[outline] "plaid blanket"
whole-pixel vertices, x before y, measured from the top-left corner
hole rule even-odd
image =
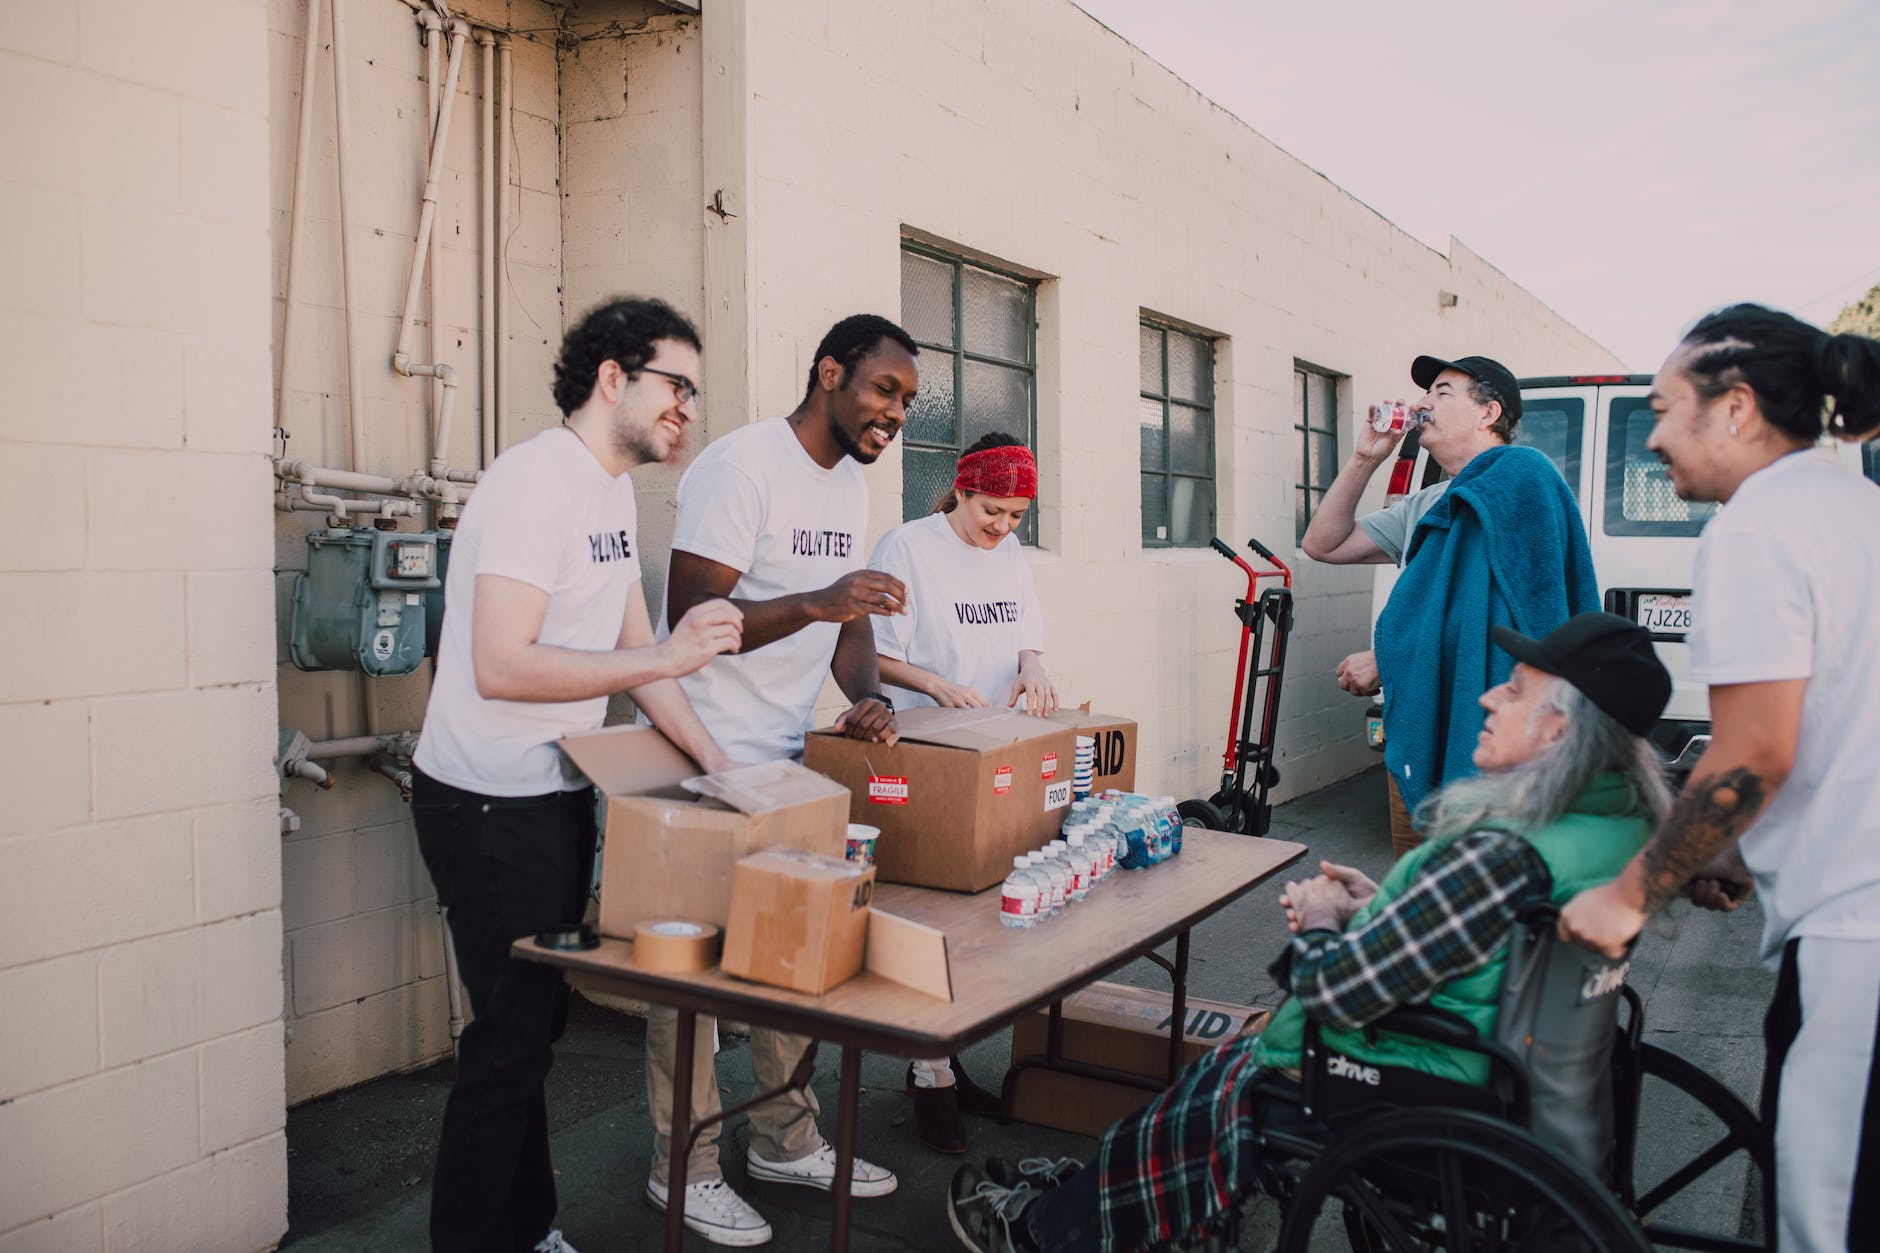
[[[1264,1071],[1253,1059],[1253,1039],[1231,1040],[1184,1069],[1174,1085],[1142,1110],[1112,1127],[1101,1140],[1097,1156],[1103,1247],[1113,1253],[1130,1253],[1162,1246],[1197,1229],[1229,1208],[1253,1184],[1259,1112],[1249,1082]]]

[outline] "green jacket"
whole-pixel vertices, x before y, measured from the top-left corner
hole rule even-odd
[[[1614,878],[1650,836],[1652,828],[1645,817],[1628,807],[1629,789],[1617,775],[1603,775],[1595,779],[1558,820],[1525,836],[1540,855],[1552,878],[1551,900],[1557,903]],[[1326,1046],[1371,1064],[1409,1067],[1476,1085],[1486,1081],[1487,1065],[1481,1055],[1382,1032],[1351,1031],[1327,1027],[1321,1033]],[[1428,1003],[1468,1018],[1484,1037],[1493,1035],[1506,965],[1506,943],[1484,967],[1437,987]],[[1305,1016],[1297,1000],[1288,1000],[1276,1012],[1255,1046],[1254,1060],[1265,1066],[1297,1068],[1300,1064]],[[1402,893],[1442,843],[1426,843],[1400,859],[1380,885],[1375,897],[1352,917],[1346,931],[1358,930]]]

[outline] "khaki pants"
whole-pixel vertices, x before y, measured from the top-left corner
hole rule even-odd
[[[1400,858],[1423,842],[1424,836],[1413,828],[1409,812],[1393,778],[1387,774],[1387,781],[1390,828],[1394,859]]]
[[[797,1160],[821,1148],[824,1143],[815,1123],[820,1108],[812,1091],[800,1088],[749,1110],[750,1149],[771,1161]],[[651,1173],[663,1180],[670,1166],[671,1115],[677,1036],[677,1011],[666,1007],[648,1006],[645,1074],[649,1107],[655,1135]],[[754,1088],[761,1092],[783,1085],[813,1041],[807,1037],[753,1027],[750,1042]],[[716,1040],[716,1019],[700,1014],[696,1020],[690,1118],[692,1126],[723,1109],[714,1063]],[[687,1183],[722,1178],[717,1140],[720,1126],[715,1126],[698,1137],[687,1165]]]

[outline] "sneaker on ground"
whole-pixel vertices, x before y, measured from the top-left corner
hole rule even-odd
[[[808,1186],[827,1191],[831,1189],[835,1178],[836,1156],[834,1147],[825,1143],[821,1148],[803,1157],[790,1161],[771,1161],[747,1149],[747,1168],[752,1179]],[[889,1171],[855,1156],[851,1171],[851,1196],[858,1198],[874,1198],[894,1193],[898,1185],[897,1177]]]
[[[534,1253],[577,1253],[576,1249],[563,1236],[561,1230],[557,1228],[552,1230],[541,1240],[534,1245]]]
[[[1042,1194],[1024,1182],[1011,1187],[998,1184],[977,1167],[966,1165],[955,1173],[949,1190],[948,1215],[951,1227],[963,1246],[974,1253],[1024,1253],[1032,1247],[1031,1242],[1020,1235],[1024,1210]]]
[[[720,1178],[689,1183],[685,1188],[684,1225],[712,1243],[723,1246],[745,1247],[765,1244],[773,1238],[772,1229],[766,1220]],[[646,1199],[654,1208],[663,1212],[668,1209],[669,1190],[665,1179],[650,1176],[646,1190]]]
[[[1009,1187],[1024,1183],[1037,1190],[1043,1190],[1057,1186],[1084,1167],[1084,1163],[1070,1157],[1053,1158],[1038,1156],[1021,1158],[1015,1164],[997,1156],[986,1159],[984,1174],[996,1183]]]

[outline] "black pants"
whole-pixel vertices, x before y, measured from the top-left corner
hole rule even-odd
[[[557,969],[511,959],[509,948],[514,939],[582,919],[590,884],[596,834],[592,789],[518,798],[490,797],[457,789],[414,770],[412,804],[420,849],[445,910],[460,973],[475,1015],[459,1040],[457,1077],[446,1103],[433,1186],[430,1236],[436,1253],[511,1253],[529,1250],[551,1230],[557,1206],[546,1119],[544,1081],[552,1063],[552,1044],[565,1027],[568,991]]]

